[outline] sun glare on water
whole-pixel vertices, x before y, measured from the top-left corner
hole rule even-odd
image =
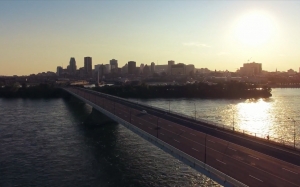
[[[259,132],[259,131],[264,134],[268,134],[270,129],[272,125],[272,119],[271,115],[272,103],[269,103],[262,100],[264,99],[260,99],[255,101],[250,101],[243,103],[238,104],[237,107],[237,119],[242,119],[242,122],[239,123],[239,128],[246,130],[249,132],[254,132],[252,133]]]
[[[265,13],[261,11],[253,11],[247,14],[246,14],[239,19],[236,25],[236,32],[235,34],[238,40],[243,43],[247,45],[253,46],[257,46],[265,43],[274,35],[275,29],[274,23],[273,23],[271,18]]]

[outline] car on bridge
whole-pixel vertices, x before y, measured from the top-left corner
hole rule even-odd
[[[142,110],[141,113],[146,114],[147,114],[147,111],[146,110]]]

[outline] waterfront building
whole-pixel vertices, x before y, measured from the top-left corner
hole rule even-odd
[[[261,63],[257,63],[253,62],[251,63],[245,63],[244,62],[243,67],[240,68],[240,73],[243,75],[247,76],[260,75],[262,71],[262,65]]]
[[[171,69],[172,65],[175,65],[175,61],[171,60],[169,60],[168,63],[168,71],[167,69],[168,72],[166,73],[171,74]]]

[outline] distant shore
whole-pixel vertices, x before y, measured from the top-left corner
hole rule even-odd
[[[93,90],[125,98],[205,98],[236,99],[243,98],[247,99],[254,98],[268,98],[272,96],[271,91],[273,90],[269,87],[265,86],[261,88],[256,85],[245,83],[232,82],[228,83],[222,83],[211,85],[204,83],[198,83],[187,85],[177,85],[155,86],[151,86],[144,84],[137,86],[109,86],[97,87],[93,88]]]
[[[269,87],[259,87],[256,85],[252,84],[233,82],[228,83],[222,83],[211,85],[203,83],[198,83],[186,85],[173,85],[155,86],[151,86],[144,84],[136,86],[129,85],[123,86],[109,86],[95,87],[90,89],[115,96],[126,98],[195,98],[230,99],[235,99],[268,98],[272,96],[271,91],[273,90]],[[60,88],[52,85],[46,84],[42,84],[32,87],[25,87],[27,86],[20,87],[8,86],[0,89],[0,97],[5,98],[58,98],[63,97],[67,94]]]
[[[63,93],[63,90],[61,89],[48,84],[41,84],[37,86],[27,87],[24,84],[22,87],[12,86],[7,86],[3,88],[0,88],[0,97],[5,98],[33,98],[31,99],[38,98],[58,98],[62,97]]]

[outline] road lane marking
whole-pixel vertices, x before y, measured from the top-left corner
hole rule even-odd
[[[198,152],[200,151],[194,148],[191,148],[194,150]]]
[[[215,142],[211,140],[207,140],[213,143],[215,143]]]
[[[218,159],[216,159],[217,161],[225,165],[226,165],[226,163],[221,161]]]
[[[186,132],[185,131],[185,130],[180,129],[180,131]]]
[[[295,174],[299,174],[295,172],[285,168],[282,168],[282,169],[290,172]]]
[[[173,140],[179,143],[181,142],[175,139]]]
[[[195,134],[191,133],[190,132],[191,135],[196,136]]]
[[[229,147],[227,147],[233,151],[237,151],[234,149]]]
[[[161,133],[159,134],[163,135],[165,134]]]
[[[251,155],[248,155],[248,156],[258,160],[260,159],[256,157]]]
[[[262,180],[255,177],[251,175],[248,175],[251,177],[261,182],[264,182]]]

